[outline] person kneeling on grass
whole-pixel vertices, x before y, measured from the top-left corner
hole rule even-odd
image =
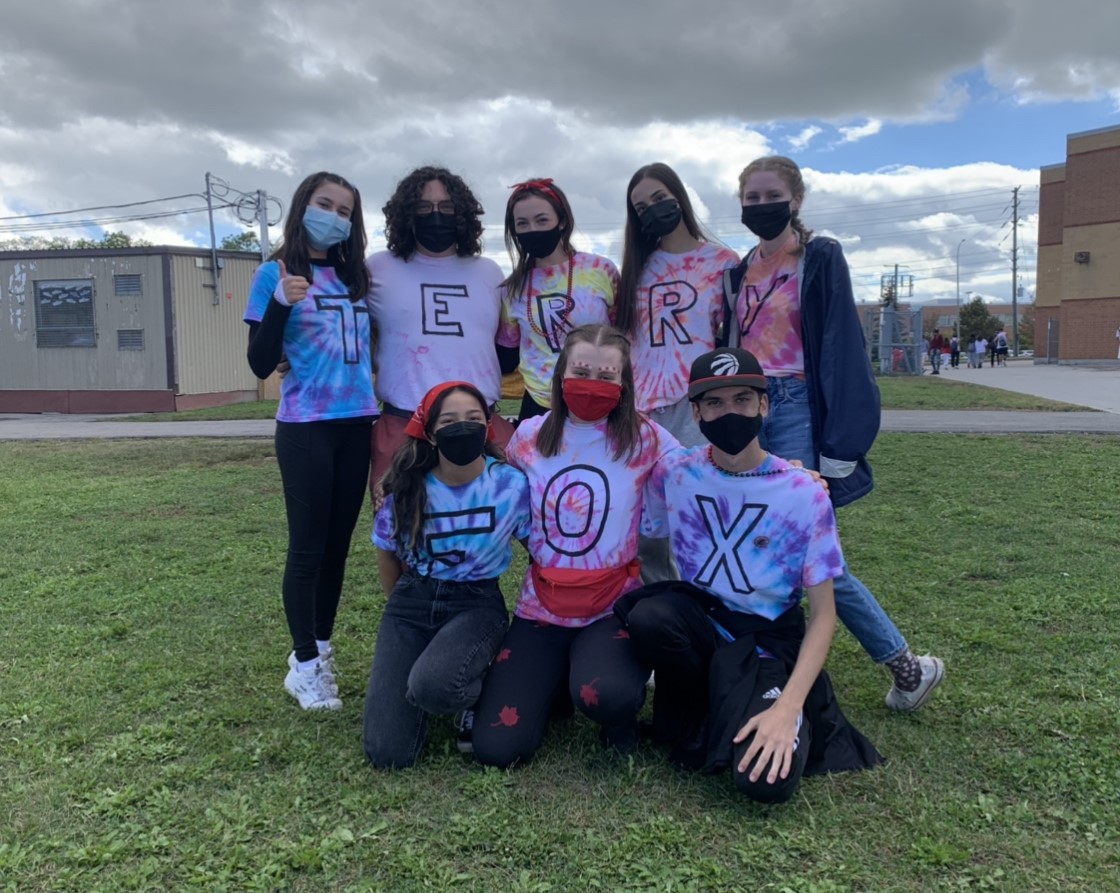
[[[528,482],[524,474],[505,463],[500,449],[491,442],[493,435],[487,403],[479,389],[465,382],[445,382],[430,389],[404,430],[408,439],[396,454],[384,481],[385,501],[376,516],[372,540],[377,548],[382,587],[389,595],[380,624],[364,711],[364,746],[371,763],[378,768],[411,767],[424,744],[428,715],[466,712],[460,726],[459,750],[470,753],[470,710],[482,690],[482,679],[506,632],[509,615],[497,580],[512,561],[512,540],[528,537],[530,518]]]
[[[645,526],[650,535],[668,537],[683,580],[649,585],[621,599],[615,611],[626,623],[634,653],[656,671],[653,734],[673,747],[670,757],[680,767],[716,772],[733,764],[736,788],[758,802],[785,802],[793,796],[802,775],[867,768],[882,760],[872,745],[842,716],[823,668],[836,623],[832,581],[845,569],[829,495],[808,472],[762,450],[758,432],[768,411],[767,380],[753,353],[729,347],[701,355],[692,365],[688,393],[693,415],[709,444],[675,452],[656,465],[647,496]],[[803,590],[809,600],[810,618],[807,624],[800,603]]]

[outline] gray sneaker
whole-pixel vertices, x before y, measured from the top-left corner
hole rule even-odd
[[[942,682],[944,675],[944,665],[941,659],[927,655],[917,658],[921,669],[921,678],[918,686],[914,691],[906,692],[899,689],[894,683],[885,698],[886,707],[896,711],[908,712],[916,710],[922,706],[937,686]]]

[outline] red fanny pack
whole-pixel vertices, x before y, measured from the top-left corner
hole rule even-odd
[[[537,596],[544,608],[555,616],[567,618],[580,618],[594,616],[608,609],[619,596],[628,580],[640,576],[641,561],[636,558],[627,564],[614,568],[592,570],[576,568],[542,568],[535,563],[531,564],[530,571]]]

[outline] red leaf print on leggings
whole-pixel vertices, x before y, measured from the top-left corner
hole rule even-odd
[[[510,658],[511,652],[511,648],[502,648],[499,652],[493,661],[496,663],[502,662]]]
[[[498,722],[491,724],[491,727],[503,726],[510,727],[515,726],[519,721],[519,714],[516,707],[506,706],[500,710]]]
[[[589,683],[583,684],[580,689],[580,698],[586,706],[597,706],[599,702],[599,694],[597,690],[594,686],[598,681],[598,676]]]

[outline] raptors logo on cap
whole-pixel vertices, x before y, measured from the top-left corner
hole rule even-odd
[[[738,359],[733,355],[727,352],[718,354],[712,361],[711,366],[711,374],[723,376],[737,374],[740,368]]]

